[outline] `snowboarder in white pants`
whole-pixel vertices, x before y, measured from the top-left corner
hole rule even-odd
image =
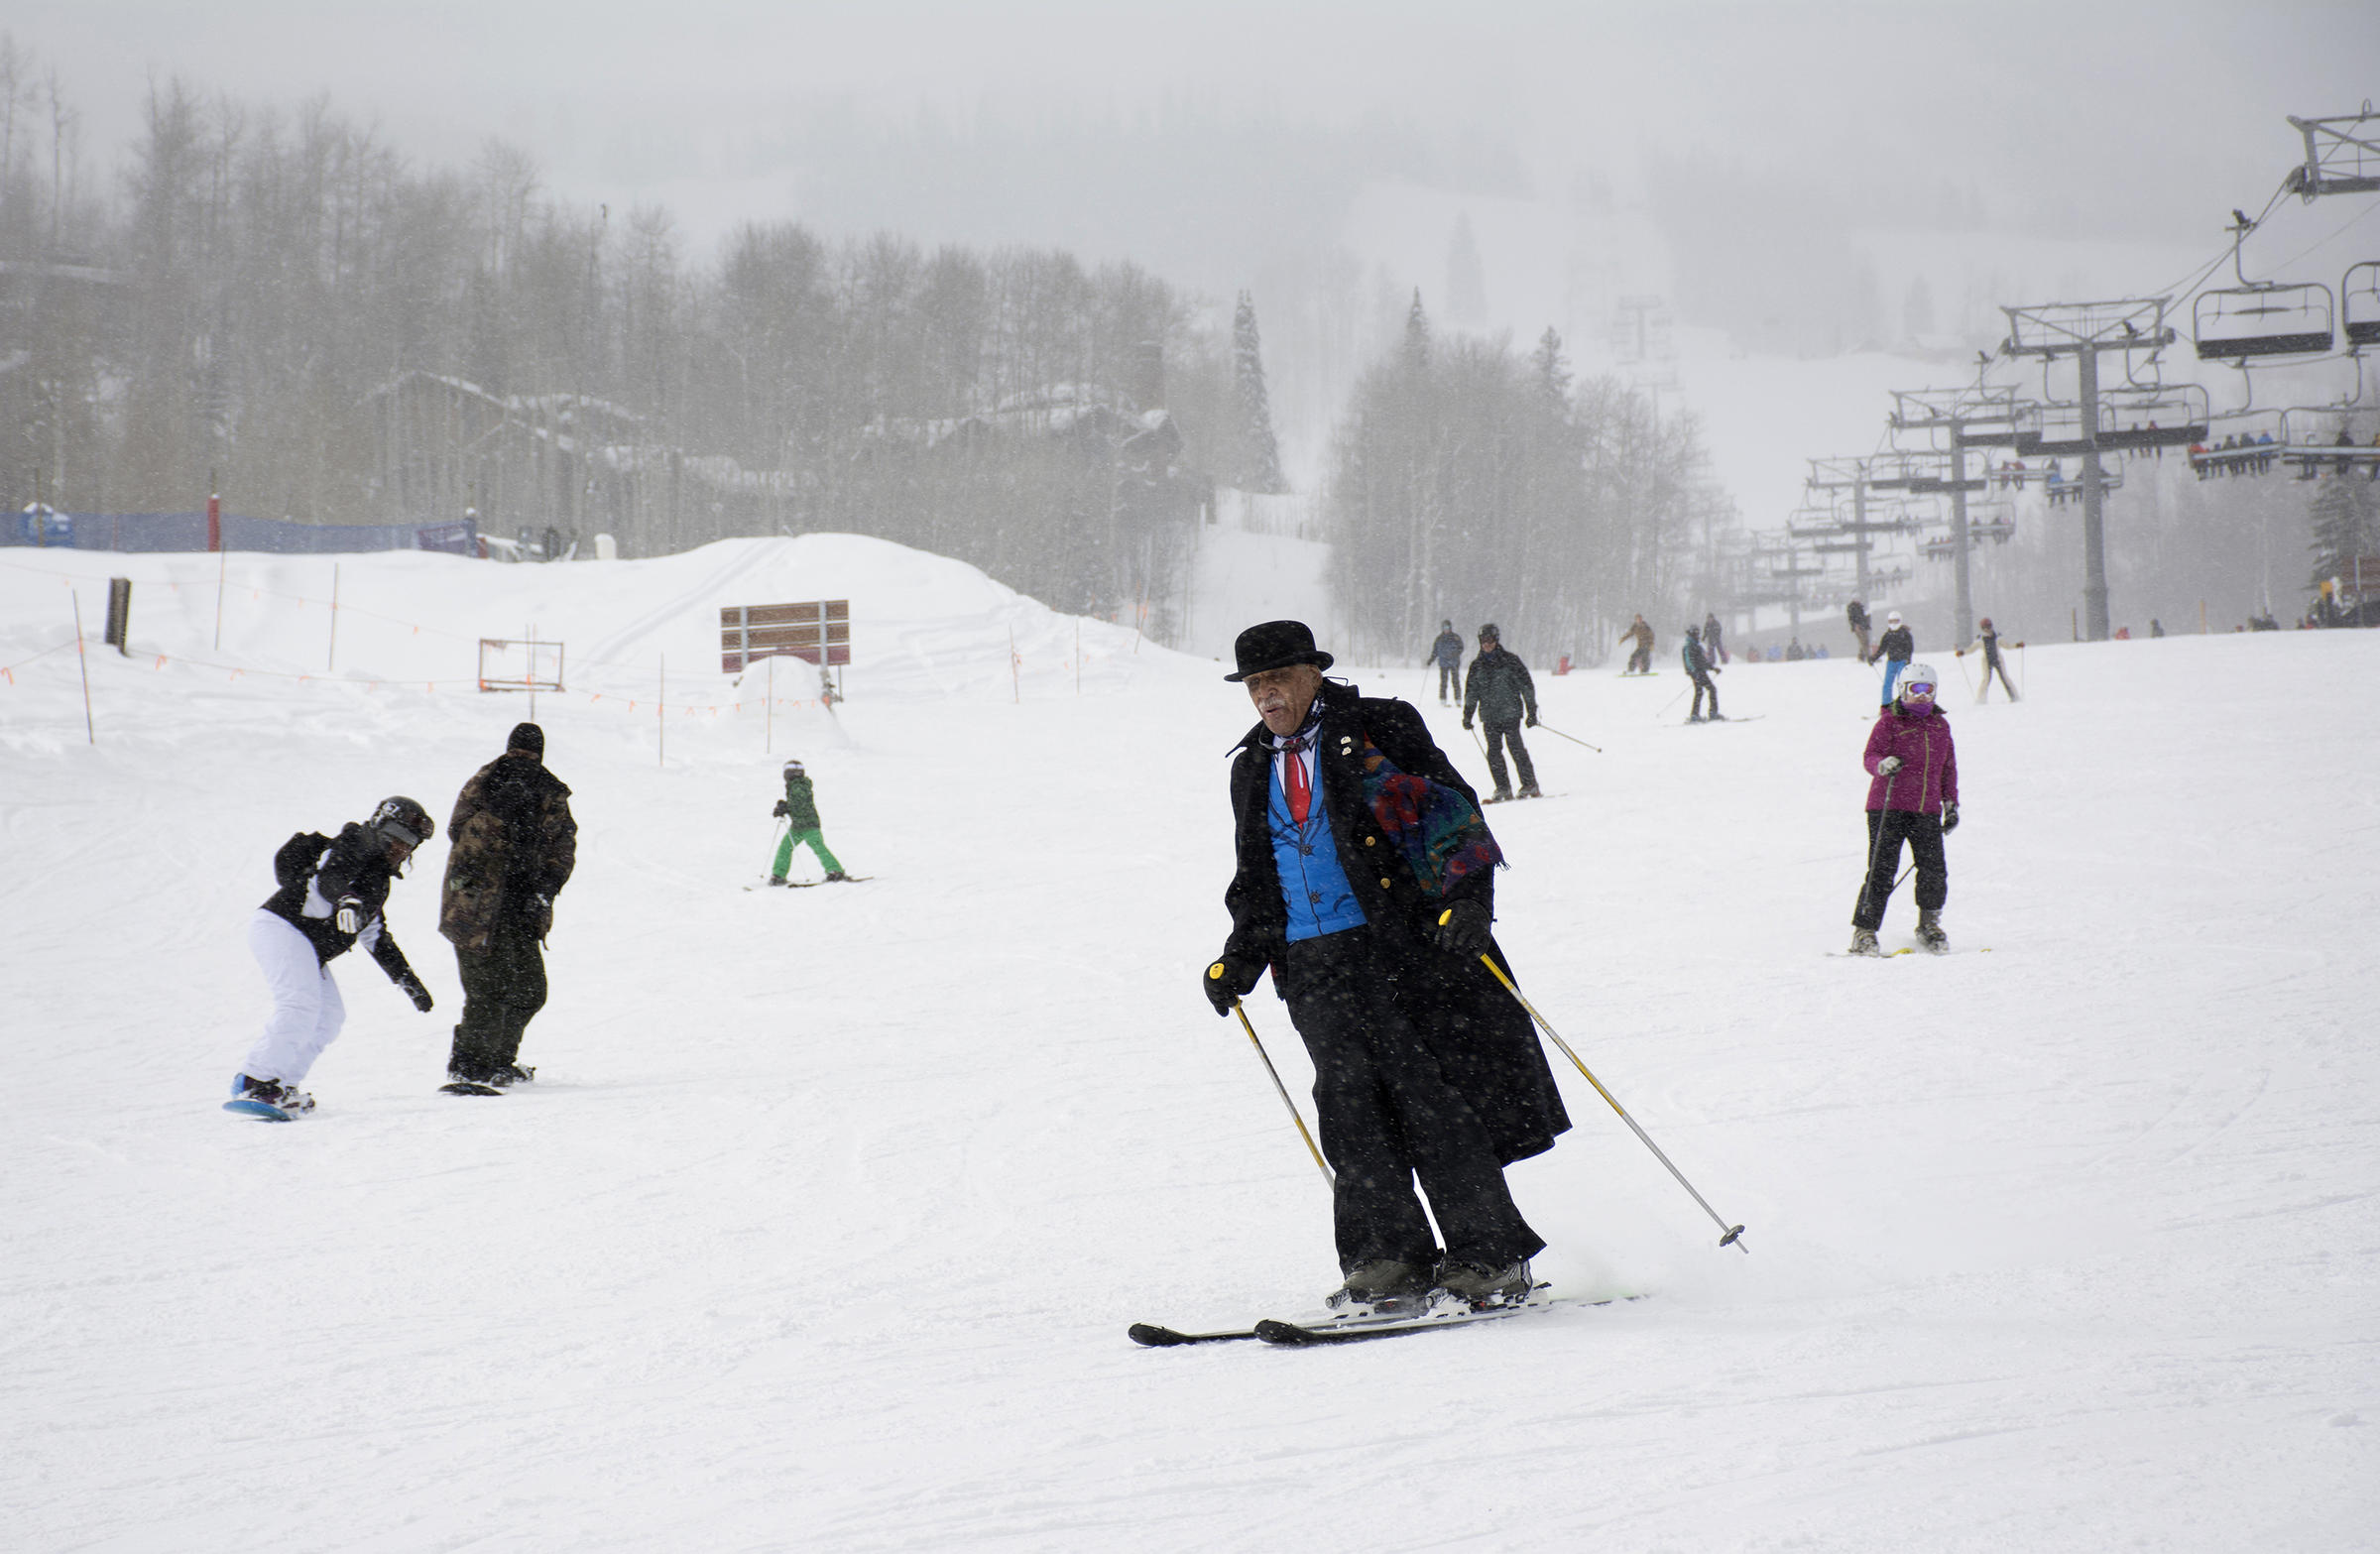
[[[327,963],[359,944],[423,1013],[433,1004],[387,928],[382,913],[390,887],[415,849],[434,832],[434,823],[418,803],[399,795],[381,802],[368,822],[346,824],[336,838],[298,832],[276,853],[275,870],[281,887],[252,917],[248,939],[266,980],[274,1009],[231,1088],[235,1099],[259,1101],[291,1113],[312,1110],[313,1100],[298,1087],[343,1023],[344,1005]]]

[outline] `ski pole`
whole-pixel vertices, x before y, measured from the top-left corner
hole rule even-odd
[[[1597,753],[1604,753],[1601,748],[1540,723],[1538,727],[1546,732],[1583,746]]]
[[[1515,984],[1489,956],[1484,952],[1478,957],[1524,1009],[1536,1023],[1555,1043],[1635,1135],[1661,1162],[1723,1231],[1721,1247],[1733,1245],[1748,1255],[1748,1247],[1741,1242],[1746,1227],[1739,1224],[1731,1227],[1718,1214],[1604,1085],[1593,1074],[1570,1046],[1520,992]]]
[[[1241,1001],[1235,998],[1233,1007],[1266,1070],[1277,1092],[1291,1116],[1296,1129],[1329,1186],[1335,1191],[1335,1175],[1321,1154],[1302,1118],[1256,1034]]]
[[[1682,688],[1679,692],[1674,695],[1657,710],[1653,717],[1657,721],[1674,705],[1676,700],[1680,699],[1687,694],[1687,688]]]

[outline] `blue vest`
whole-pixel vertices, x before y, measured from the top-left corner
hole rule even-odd
[[[1279,777],[1279,762],[1266,754],[1269,773],[1267,821],[1287,918],[1287,939],[1294,942],[1366,925],[1367,920],[1342,865],[1320,790],[1321,777],[1317,762],[1316,788],[1304,825],[1293,823]]]

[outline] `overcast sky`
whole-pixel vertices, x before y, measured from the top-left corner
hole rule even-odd
[[[1250,178],[1263,177],[1262,138],[1338,135],[1342,156],[1395,127],[1419,146],[1382,164],[1485,192],[1552,192],[1581,166],[1640,167],[1647,152],[1697,149],[1880,206],[1947,181],[1974,188],[2001,217],[2024,214],[2129,235],[2186,241],[2268,191],[2296,151],[2284,114],[2339,114],[2380,93],[2380,4],[2008,3],[1758,4],[750,4],[724,0],[339,4],[261,0],[18,0],[2,22],[84,112],[86,164],[101,174],[119,166],[148,79],[174,76],[253,102],[294,103],[320,92],[423,163],[463,162],[492,134],[531,150],[556,192],[584,200],[666,202],[702,246],[741,217],[803,217],[831,227],[894,220],[920,237],[1097,243],[1104,225],[1082,205],[1119,196],[1093,179],[1072,191],[1060,169],[997,212],[968,208],[945,187],[909,203],[895,186],[855,193],[849,164],[887,185],[967,144],[1024,158],[1087,130],[1129,129],[1174,164],[1204,140],[1239,158],[1231,131],[1259,141]],[[1197,169],[1148,167],[1148,199]]]

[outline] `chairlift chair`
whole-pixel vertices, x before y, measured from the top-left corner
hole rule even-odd
[[[2194,304],[2194,332],[2198,356],[2203,360],[2235,360],[2273,355],[2316,354],[2331,350],[2334,339],[2332,299],[2327,287],[2318,284],[2270,283],[2202,292]]]
[[[2340,286],[2341,321],[2346,341],[2351,348],[2380,343],[2380,261],[2367,261],[2351,266],[2345,273]]]

